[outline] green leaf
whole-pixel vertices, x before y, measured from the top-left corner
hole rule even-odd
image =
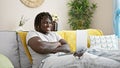
[[[96,8],[97,8],[97,4],[95,4],[88,1],[90,0],[71,0],[68,4],[67,3],[68,7],[70,7],[68,14],[69,16],[68,23],[73,30],[80,29],[85,29],[90,28],[90,26],[92,19],[94,13]]]

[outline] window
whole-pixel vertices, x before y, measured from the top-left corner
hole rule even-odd
[[[114,10],[115,8],[114,13],[114,22],[113,26],[114,24],[114,29],[115,35],[119,36],[117,37],[120,38],[120,0],[114,0]]]

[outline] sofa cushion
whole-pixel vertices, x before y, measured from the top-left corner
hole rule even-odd
[[[91,46],[89,47],[93,48],[91,47],[96,47],[101,48],[107,50],[118,50],[118,40],[117,36],[113,35],[105,35],[101,36],[90,36],[90,40]]]
[[[0,45],[1,43],[0,48],[0,53],[4,55],[10,59],[10,60],[13,64],[15,68],[20,68],[20,65],[19,60],[20,62],[19,58],[19,55],[18,48],[19,50],[17,42],[16,38],[17,40],[16,36],[16,32],[12,31],[0,31]]]
[[[57,31],[57,32],[64,40],[65,34],[64,36],[64,31]]]
[[[27,32],[18,32],[18,40],[19,46],[20,60],[21,68],[31,68],[32,66],[32,59],[29,51],[27,47],[26,43],[25,39],[26,41],[26,36]]]
[[[103,34],[103,32],[101,30],[97,29],[87,29],[88,33],[88,49],[90,46],[90,40],[89,36],[102,36]]]
[[[68,43],[70,46],[72,52],[75,52],[76,50],[76,31],[64,31],[64,38]]]

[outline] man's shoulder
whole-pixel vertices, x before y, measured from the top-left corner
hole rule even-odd
[[[49,33],[49,34],[53,34],[56,35],[58,33],[53,31],[52,31],[50,32]]]
[[[27,32],[29,33],[27,34],[31,33],[29,34],[34,33],[32,34],[36,33],[35,34],[39,32],[32,30]]]

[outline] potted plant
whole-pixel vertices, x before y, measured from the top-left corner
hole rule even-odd
[[[25,16],[22,16],[19,22],[19,27],[15,30],[18,31],[25,31],[23,28],[24,24],[29,20],[23,17]]]
[[[94,12],[97,7],[97,4],[93,3],[90,3],[89,0],[70,0],[72,1],[68,2],[68,7],[69,5],[70,9],[68,13],[69,17],[68,24],[69,22],[70,26],[73,30],[80,29],[86,29],[90,28],[90,26]]]

